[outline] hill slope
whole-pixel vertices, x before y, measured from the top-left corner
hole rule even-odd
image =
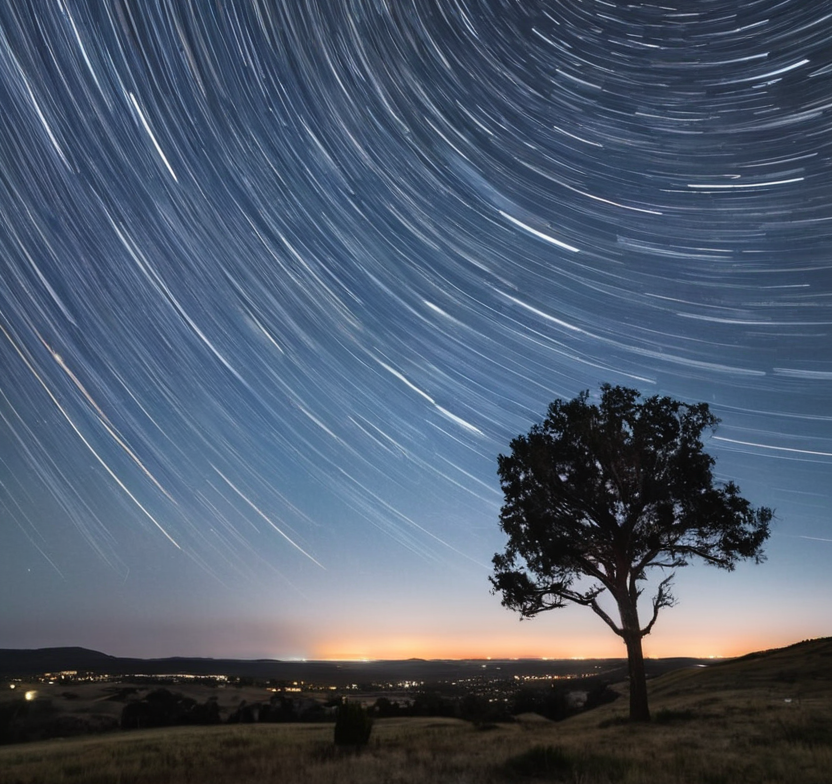
[[[739,658],[715,663],[706,667],[688,668],[666,674],[651,682],[651,695],[654,700],[661,699],[692,697],[699,693],[724,694],[728,692],[756,692],[768,694],[772,699],[779,698],[792,700],[826,698],[832,697],[832,638],[819,638],[798,643],[784,648],[752,653]]]

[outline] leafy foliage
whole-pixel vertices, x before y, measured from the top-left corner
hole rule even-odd
[[[703,450],[702,433],[718,424],[705,403],[690,405],[657,395],[640,402],[638,391],[604,385],[600,405],[590,404],[588,391],[570,402],[552,402],[546,420],[511,442],[512,454],[499,456],[499,472],[505,500],[500,525],[509,538],[505,552],[494,556],[493,587],[503,594],[503,604],[528,616],[572,602],[593,606],[602,591],[632,591],[651,567],[678,568],[696,557],[721,568],[732,569],[740,558],[762,559],[762,545],[769,535],[770,509],[753,509],[732,481],[718,486],[713,476],[714,459]],[[667,580],[659,593],[656,609],[673,603]],[[573,584],[578,576],[594,578],[593,586],[579,591]]]

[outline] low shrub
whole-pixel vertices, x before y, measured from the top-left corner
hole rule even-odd
[[[574,765],[573,761],[561,747],[547,746],[534,746],[522,754],[509,758],[504,764],[504,773],[513,778],[519,777],[528,778],[543,778],[551,780],[566,777],[572,773]]]
[[[618,782],[625,779],[631,766],[628,761],[602,753],[568,752],[558,746],[534,746],[527,751],[504,762],[502,773],[511,780],[522,779],[569,782],[575,781],[608,782]]]
[[[695,712],[689,709],[685,710],[663,709],[656,712],[653,717],[653,721],[658,724],[667,724],[685,721],[689,721],[697,717]]]
[[[337,746],[353,746],[358,747],[366,745],[369,740],[372,728],[372,719],[366,710],[358,703],[344,701],[337,709],[334,733],[334,741]]]

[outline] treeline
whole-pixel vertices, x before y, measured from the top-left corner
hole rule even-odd
[[[130,730],[185,725],[211,725],[227,723],[335,722],[337,708],[343,702],[340,697],[325,701],[299,695],[274,694],[269,701],[242,702],[231,710],[221,707],[215,695],[202,702],[163,687],[156,688],[139,699],[137,687],[125,687],[110,696],[108,700],[125,703],[119,717],[81,713],[60,713],[51,699],[40,698],[32,702],[22,699],[0,702],[0,744],[15,743],[124,729]],[[467,690],[462,686],[437,686],[416,692],[403,700],[380,695],[371,705],[367,699],[363,700],[370,718],[411,717],[453,717],[481,724],[511,721],[517,714],[532,713],[557,721],[613,700],[618,696],[603,683],[582,680],[581,699],[575,700],[574,684],[562,681],[555,684],[511,690],[508,685],[480,684],[479,689]],[[65,699],[74,698],[74,694],[67,692],[62,695]]]
[[[536,713],[555,722],[616,699],[618,695],[605,684],[597,683],[582,693],[582,699],[575,700],[575,693],[564,686],[549,686],[516,690],[509,697],[491,697],[481,694],[438,688],[428,689],[415,693],[412,699],[397,701],[385,696],[378,697],[367,709],[371,718],[412,717],[433,717],[458,718],[479,724],[512,721],[514,716],[523,713]],[[248,703],[244,701],[226,716],[222,716],[215,696],[202,703],[164,689],[156,689],[141,700],[129,702],[122,711],[121,729],[135,729],[179,725],[201,725],[227,723],[334,722],[337,707],[343,703],[340,697],[325,701],[276,694],[268,701]]]
[[[620,696],[605,683],[597,682],[591,684],[583,682],[584,690],[577,694],[571,687],[561,683],[536,687],[532,686],[503,692],[499,690],[479,692],[436,688],[418,692],[411,704],[401,704],[384,697],[379,698],[372,707],[371,714],[379,718],[410,716],[458,718],[476,723],[511,722],[515,716],[525,713],[535,713],[553,721],[560,721],[584,711],[615,700]]]
[[[39,698],[33,701],[20,698],[0,701],[0,745],[29,742],[59,737],[67,737],[113,731],[118,729],[118,722],[115,717],[97,714],[91,715],[59,712],[51,699]],[[65,698],[73,698],[67,694]]]
[[[142,699],[126,703],[121,713],[120,725],[122,729],[140,729],[180,725],[207,725],[221,723],[220,711],[216,696],[202,703],[181,694],[174,693],[163,687],[150,692]]]

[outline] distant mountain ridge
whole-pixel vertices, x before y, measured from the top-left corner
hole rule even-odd
[[[56,648],[28,649],[0,649],[0,675],[31,674],[64,670],[99,670],[119,661],[114,657],[101,652],[80,647],[58,647]]]
[[[531,676],[605,675],[611,679],[626,678],[626,661],[623,657],[614,659],[558,660],[529,659],[513,660],[434,660],[416,659],[381,661],[290,661],[263,659],[249,660],[179,657],[148,659],[116,657],[98,651],[77,647],[33,649],[0,649],[0,677],[24,677],[68,670],[90,671],[101,674],[120,675],[144,674],[149,675],[187,674],[197,676],[222,675],[261,679],[294,680],[341,685],[356,683],[411,680],[430,682],[455,679],[468,679],[484,676],[492,679]],[[671,670],[705,663],[709,660],[682,657],[648,661],[648,668],[652,677]]]
[[[147,659],[128,657],[118,657],[82,647],[57,647],[36,649],[0,649],[0,676],[16,675],[21,676],[69,670],[90,671],[111,674],[174,674],[213,675],[217,674],[238,675],[259,675],[261,667],[284,664],[276,660],[263,660],[253,661],[209,658],[205,657],[169,657],[154,659]]]

